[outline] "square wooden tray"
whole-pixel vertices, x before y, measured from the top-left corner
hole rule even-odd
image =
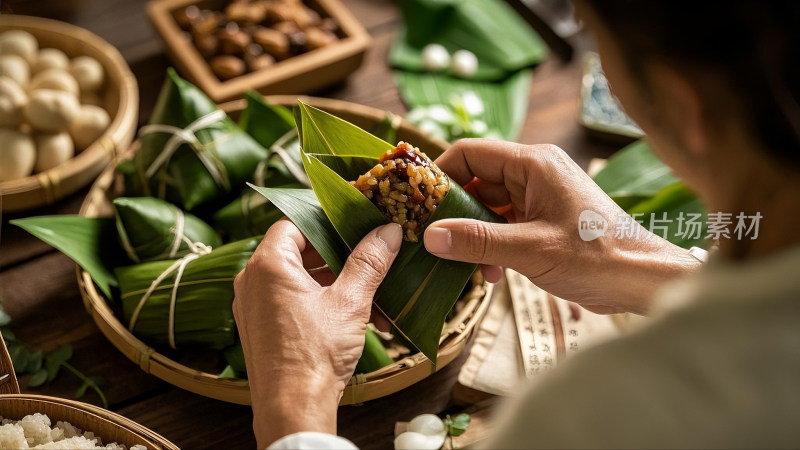
[[[306,4],[324,17],[334,18],[340,26],[340,37],[339,41],[318,49],[278,62],[272,66],[222,82],[212,71],[210,66],[191,42],[186,37],[174,17],[175,12],[194,3],[201,8],[221,9],[229,2],[221,0],[155,0],[148,3],[147,12],[157,32],[165,42],[170,57],[180,73],[200,88],[217,103],[237,98],[246,90],[253,89],[265,94],[301,94],[310,93],[343,80],[362,64],[364,54],[371,41],[369,34],[344,5],[338,0],[306,0]]]

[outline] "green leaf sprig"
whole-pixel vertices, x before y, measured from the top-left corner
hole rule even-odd
[[[454,417],[454,418],[447,414],[444,422],[447,435],[450,441],[450,447],[454,449],[453,437],[459,436],[465,433],[471,422],[471,417],[468,413],[463,413]]]
[[[108,409],[108,401],[100,386],[103,382],[102,376],[87,376],[69,363],[73,355],[73,348],[70,344],[60,346],[45,354],[42,350],[30,351],[25,344],[18,340],[15,335],[9,328],[10,318],[0,306],[0,332],[4,340],[17,375],[32,374],[26,387],[33,388],[38,387],[51,382],[57,377],[62,368],[69,371],[83,382],[76,391],[75,398],[82,398],[89,388],[95,391],[101,400],[104,407]]]

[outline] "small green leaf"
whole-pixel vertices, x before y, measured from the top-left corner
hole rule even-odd
[[[452,436],[459,436],[465,432],[470,424],[471,418],[469,414],[463,413],[453,418],[448,415],[445,420],[445,426],[448,434]]]
[[[47,382],[50,382],[55,379],[59,372],[62,366],[62,362],[57,360],[51,359],[49,356],[45,356],[44,367],[47,372]]]
[[[69,361],[72,357],[73,353],[73,349],[71,345],[67,344],[58,347],[47,355],[48,358],[54,361],[61,362],[65,362]]]
[[[76,390],[74,397],[79,399],[83,397],[90,386],[89,383],[85,382]]]
[[[48,381],[48,371],[45,369],[41,369],[36,371],[30,379],[28,383],[28,387],[37,387],[42,385]]]
[[[27,363],[29,356],[29,352],[25,349],[23,345],[17,344],[18,345],[9,346],[8,350],[13,364],[15,368],[15,373],[25,373],[25,369],[27,368]]]
[[[26,372],[33,373],[39,372],[42,368],[43,360],[43,351],[39,350],[30,354],[25,369]]]

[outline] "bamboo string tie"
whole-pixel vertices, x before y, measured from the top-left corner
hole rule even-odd
[[[176,237],[180,235],[180,241],[177,241],[178,245],[174,247],[176,251],[182,241],[186,243],[191,253],[177,260],[163,271],[151,284],[140,300],[131,317],[128,328],[132,333],[134,329],[139,316],[142,310],[152,294],[166,278],[175,273],[175,278],[171,292],[168,325],[168,334],[169,344],[172,349],[176,349],[175,336],[175,314],[177,298],[177,292],[184,272],[189,263],[212,252],[212,247],[200,242],[193,242],[182,234],[183,225],[180,225],[180,233],[176,232]],[[184,214],[179,214],[179,220]],[[180,219],[179,223],[184,222]]]
[[[213,157],[209,154],[207,146],[200,142],[195,133],[199,130],[218,127],[221,121],[227,117],[224,111],[216,110],[197,119],[184,128],[161,124],[152,124],[143,126],[139,133],[140,137],[156,133],[164,133],[172,135],[166,143],[163,150],[148,168],[144,174],[148,179],[154,176],[157,171],[168,162],[173,155],[182,144],[188,144],[208,171],[216,183],[226,191],[230,191],[230,183],[224,173],[225,169],[215,162]]]

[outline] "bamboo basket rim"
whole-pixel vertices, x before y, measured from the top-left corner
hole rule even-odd
[[[109,162],[113,160],[119,151],[125,149],[133,139],[137,123],[139,96],[138,87],[135,77],[119,51],[109,43],[90,31],[61,21],[31,16],[2,14],[0,18],[0,31],[11,29],[22,29],[32,33],[40,41],[45,34],[50,39],[63,39],[64,44],[56,48],[80,48],[79,54],[93,56],[103,65],[106,75],[107,91],[116,93],[119,98],[116,111],[108,111],[111,119],[107,129],[100,138],[74,157],[51,169],[20,179],[0,182],[0,212],[19,212],[54,203],[58,200],[91,183]]]
[[[178,387],[202,395],[224,401],[241,404],[250,404],[249,384],[247,380],[237,379],[221,379],[215,375],[186,366],[160,353],[133,335],[117,317],[86,271],[77,266],[76,271],[79,287],[86,308],[103,334],[126,356],[144,371]],[[441,336],[436,368],[421,352],[407,356],[386,367],[370,373],[352,376],[339,405],[357,404],[394,393],[419,381],[449,364],[464,348],[476,325],[487,311],[493,285],[484,282],[479,274],[473,280],[473,287],[461,311],[445,325]],[[384,118],[387,111],[340,100],[288,95],[264,96],[267,101],[274,104],[293,105],[299,99],[314,106],[340,114],[356,116],[373,123]],[[89,217],[96,217],[98,206],[109,199],[105,196],[114,183],[116,164],[136,151],[139,143],[136,139],[129,149],[118,156],[95,182],[80,209],[80,214]],[[423,138],[442,152],[449,145],[444,141],[427,136],[415,126],[398,117],[397,129]],[[243,99],[219,105],[228,114],[242,110],[245,104]]]
[[[27,415],[37,413],[46,413],[53,423],[63,420],[79,428],[84,432],[90,431],[107,442],[119,442],[121,437],[117,434],[121,431],[140,440],[137,444],[144,445],[149,449],[158,450],[178,450],[178,447],[157,433],[121,415],[100,407],[82,402],[57,397],[32,394],[21,394],[11,358],[4,341],[0,338],[0,373],[7,376],[0,381],[0,416],[11,419],[18,420]],[[111,438],[112,432],[107,429],[109,427],[116,428],[114,439]],[[11,408],[17,408],[17,412],[10,412],[8,406],[9,402],[13,404]],[[132,445],[130,440],[122,443]]]

